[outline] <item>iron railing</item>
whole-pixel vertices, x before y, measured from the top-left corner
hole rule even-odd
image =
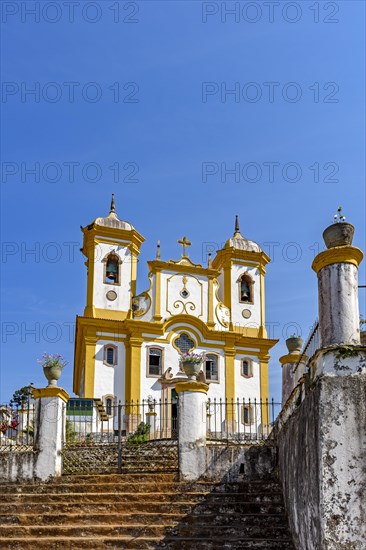
[[[34,403],[29,400],[23,404],[4,404],[0,405],[0,452],[15,452],[33,450],[34,446],[34,431],[35,409]]]
[[[91,445],[96,444],[126,442],[132,443],[144,442],[157,439],[177,439],[177,404],[167,400],[143,400],[139,402],[116,402],[112,400],[86,399],[73,398],[68,401],[66,411],[66,424],[64,432],[64,438],[65,444]]]
[[[319,322],[317,320],[312,327],[309,335],[307,340],[304,345],[298,360],[295,366],[295,371],[303,360],[306,355],[307,357],[305,364],[306,367],[311,359],[320,348],[321,347],[320,332]]]
[[[207,440],[243,443],[247,441],[254,441],[267,439],[272,429],[274,423],[281,409],[281,405],[273,400],[238,399],[218,399],[208,400],[206,405],[207,427]]]

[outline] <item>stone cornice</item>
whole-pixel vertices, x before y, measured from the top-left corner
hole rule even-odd
[[[196,392],[203,393],[207,394],[209,388],[208,384],[202,382],[192,381],[184,381],[176,384],[176,391],[177,393],[188,392]]]
[[[246,265],[246,262],[251,262],[259,267],[264,274],[265,270],[264,266],[271,261],[268,255],[264,252],[257,252],[237,249],[233,247],[228,247],[218,251],[213,261],[213,267],[217,269],[226,268],[230,267],[232,263],[236,263],[237,259],[239,264],[242,260]]]
[[[66,403],[69,399],[70,397],[68,393],[63,388],[56,386],[52,387],[48,387],[39,389],[35,388],[32,389],[33,395],[35,399],[49,397],[58,397],[64,401]]]
[[[175,263],[174,261],[170,261],[166,262],[161,260],[153,260],[148,262],[149,269],[152,273],[156,273],[158,271],[165,271],[181,273],[191,273],[197,275],[204,275],[210,278],[215,278],[220,275],[220,271],[216,269],[203,267],[199,264],[188,263]]]
[[[300,357],[301,359],[301,363],[303,363],[307,361],[308,357],[307,355],[301,355],[301,353],[290,353],[279,358],[280,363],[283,365],[291,363],[295,363],[299,362]]]
[[[317,274],[323,268],[329,265],[340,263],[350,263],[358,267],[361,262],[363,258],[363,252],[359,248],[352,246],[343,246],[335,247],[331,248],[320,253],[316,256],[312,264],[312,268]]]

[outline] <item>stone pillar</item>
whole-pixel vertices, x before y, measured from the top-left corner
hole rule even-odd
[[[35,478],[45,481],[52,477],[61,475],[62,471],[62,458],[61,454],[65,424],[66,414],[66,404],[69,398],[68,393],[63,389],[56,386],[39,389],[33,389],[33,394],[36,401],[35,422],[35,437],[36,447],[38,454],[35,470]]]
[[[279,358],[282,368],[282,407],[284,406],[287,400],[303,375],[304,373],[304,367],[308,357],[304,353],[301,357],[301,350],[303,343],[302,337],[291,337],[286,340],[286,345],[289,353]],[[299,362],[300,356],[301,358],[301,362]]]
[[[157,427],[156,423],[157,419],[157,413],[152,411],[150,411],[146,413],[146,425],[147,423],[150,427],[149,434],[149,439],[155,439],[157,435]]]
[[[319,322],[321,342],[321,347],[325,347],[340,344],[360,345],[359,311],[358,302],[358,267],[363,258],[362,250],[349,245],[332,247],[318,254],[314,260],[312,266],[318,277],[319,311]]]
[[[181,479],[193,481],[198,479],[205,473],[206,467],[206,424],[207,420],[206,405],[208,385],[202,382],[190,381],[177,383],[176,390],[179,395],[179,429],[178,434],[179,456],[179,469]]]
[[[279,359],[281,363],[282,367],[282,408],[289,397],[299,381],[302,377],[304,373],[304,369],[308,356],[303,355],[301,360],[296,369],[296,366],[299,360],[300,354],[288,354],[283,356]]]

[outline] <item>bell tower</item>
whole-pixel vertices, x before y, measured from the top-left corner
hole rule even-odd
[[[83,235],[83,244],[82,253],[86,256],[87,278],[87,297],[84,315],[88,317],[104,318],[122,320],[126,318],[131,308],[131,301],[136,292],[137,263],[141,245],[144,241],[143,236],[137,232],[130,223],[120,220],[116,214],[114,195],[112,194],[110,213],[105,217],[98,217],[90,224],[81,228]]]
[[[220,298],[231,313],[231,329],[244,335],[263,338],[267,337],[265,326],[265,293],[264,284],[265,266],[271,260],[262,250],[258,244],[245,238],[240,231],[238,215],[236,217],[233,237],[229,238],[222,249],[218,251],[213,263],[213,267],[220,270],[221,274],[219,278],[221,294]]]

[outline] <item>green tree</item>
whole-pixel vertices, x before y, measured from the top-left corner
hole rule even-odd
[[[22,406],[28,403],[28,400],[32,398],[33,396],[32,391],[33,383],[29,384],[31,385],[25,386],[15,391],[10,401],[10,405],[13,406]]]

